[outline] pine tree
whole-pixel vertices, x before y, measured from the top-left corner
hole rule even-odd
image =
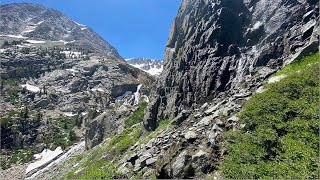
[[[2,46],[5,47],[11,46],[9,45],[11,44],[7,41],[6,40]]]
[[[72,141],[76,141],[77,140],[76,133],[75,134],[74,130],[70,130],[69,133],[69,140]]]
[[[68,129],[68,127],[66,121],[64,123],[64,129]]]
[[[28,106],[26,104],[25,107],[23,114],[23,117],[21,118],[29,118],[28,112],[29,114],[28,110]]]
[[[40,123],[41,121],[42,115],[40,109],[38,109],[36,120],[36,124]]]

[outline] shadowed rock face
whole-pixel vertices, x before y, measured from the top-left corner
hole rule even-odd
[[[214,98],[224,96],[231,96],[239,91],[240,87],[247,90],[253,90],[259,85],[261,81],[273,73],[283,65],[291,62],[293,57],[297,57],[306,48],[308,53],[318,51],[318,39],[319,35],[317,31],[319,25],[316,21],[319,9],[315,1],[298,0],[194,0],[184,0],[172,25],[170,36],[165,51],[164,70],[158,83],[157,97],[153,101],[145,114],[144,122],[146,129],[151,130],[155,128],[157,120],[165,119],[172,115],[176,116],[181,110],[186,109]]]
[[[26,3],[18,3],[14,4],[0,5],[0,35],[19,35],[32,40],[61,41],[75,46],[100,52],[113,57],[122,59],[117,50],[96,33],[89,27],[78,23],[67,17],[59,11],[42,6],[42,5]]]

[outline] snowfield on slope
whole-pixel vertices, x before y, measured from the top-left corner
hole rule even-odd
[[[33,170],[43,166],[48,163],[50,162],[62,153],[63,153],[61,147],[57,147],[54,151],[48,150],[50,149],[45,149],[39,154],[35,154],[34,157],[38,160],[34,162],[29,164],[26,170],[26,174]]]

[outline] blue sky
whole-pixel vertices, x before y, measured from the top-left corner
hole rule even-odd
[[[78,22],[89,26],[118,50],[122,57],[126,58],[133,57],[144,57],[158,59],[163,59],[165,46],[168,38],[172,22],[177,13],[182,0],[0,0],[1,4],[24,2],[29,2],[41,4],[59,10],[69,17]]]

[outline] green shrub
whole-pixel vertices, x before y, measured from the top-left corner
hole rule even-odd
[[[57,126],[58,125],[60,127],[68,130],[74,128],[76,126],[76,122],[79,117],[78,115],[71,117],[67,117],[61,116],[54,120]]]
[[[293,63],[288,65],[275,74],[275,76],[281,75],[282,74],[286,74],[298,71],[302,69],[306,69],[309,66],[315,63],[319,63],[320,57],[320,52],[314,54],[303,58]]]
[[[224,137],[228,140],[229,144],[227,147],[228,152],[221,167],[222,173],[225,178],[250,179],[256,179],[260,178],[267,179],[273,178],[282,179],[318,179],[319,177],[319,127],[319,77],[320,71],[318,66],[307,66],[305,61],[310,62],[316,62],[313,58],[318,57],[319,62],[319,54],[305,58],[304,60],[292,65],[284,72],[291,72],[287,77],[279,82],[267,85],[267,90],[263,93],[254,95],[246,104],[244,109],[239,116],[246,125],[243,129],[237,131],[224,133]],[[293,72],[297,69],[299,67],[300,72]]]
[[[158,121],[158,125],[155,131],[157,131],[161,130],[165,128],[169,125],[173,118],[169,118],[171,119],[165,119],[159,122]]]
[[[24,163],[26,163],[32,160],[34,152],[30,149],[21,149],[19,150],[14,150],[9,158],[10,159],[5,160],[1,159],[1,168],[4,169],[10,168],[11,166],[12,165]]]
[[[4,116],[0,118],[1,125],[8,125],[11,119],[11,118],[15,117],[19,117],[20,112],[13,110],[11,110],[7,112]]]
[[[134,125],[135,124],[142,122],[143,117],[145,108],[146,108],[148,104],[146,103],[148,102],[142,102],[139,107],[129,118],[125,120],[125,128],[128,128]]]
[[[74,174],[75,171],[68,172],[64,178],[71,179],[113,179],[121,176],[121,174],[117,173],[116,168],[109,160],[106,156],[110,155],[114,158],[118,158],[119,156],[123,155],[126,150],[137,142],[139,138],[141,131],[141,125],[133,128],[128,128],[124,130],[120,133],[111,138],[107,143],[90,150],[91,151],[86,157],[84,161],[81,166],[84,168],[82,174],[81,172],[79,176]],[[101,157],[104,156],[104,158]]]
[[[111,148],[114,147],[114,148],[116,155],[122,154],[127,149],[133,145],[138,141],[141,129],[141,126],[137,126],[135,129],[129,128],[130,129],[126,129],[119,134],[115,135],[110,141],[108,146]]]
[[[71,172],[67,174],[66,178],[69,179],[114,179],[118,177],[119,175],[115,166],[110,162],[104,161],[106,160],[101,159],[93,163],[88,167],[85,169],[83,173],[78,176],[74,176],[74,172]]]

